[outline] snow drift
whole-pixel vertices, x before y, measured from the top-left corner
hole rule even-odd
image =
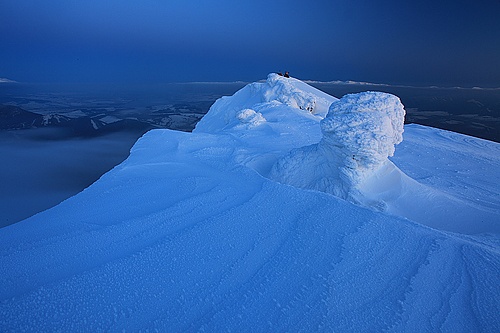
[[[414,199],[416,186],[434,194],[469,204],[464,209],[471,221],[461,234],[447,231],[456,226],[455,215],[443,213],[447,221],[430,228],[390,212],[377,212],[365,201],[355,204],[324,191],[272,181],[276,166],[301,154],[339,163],[351,153],[344,145],[352,138],[348,135],[337,147],[330,115],[323,121],[331,104],[338,100],[296,80],[270,75],[266,82],[251,84],[232,96],[218,100],[192,133],[163,130],[148,131],[134,146],[129,158],[81,193],[55,207],[16,224],[0,229],[0,331],[111,331],[206,331],[269,332],[290,331],[393,332],[436,331],[499,332],[500,296],[498,277],[500,265],[498,220],[500,212],[499,184],[500,144],[421,126],[405,126],[404,138],[389,163],[386,159],[399,139],[400,128],[382,119],[369,126],[384,128],[384,134],[377,132],[383,145],[369,148],[381,159],[359,158],[355,165],[371,171],[358,182],[359,197],[368,198],[370,193],[395,208],[383,194],[388,192],[395,203]],[[344,99],[329,111],[342,114],[346,99],[372,97],[402,113],[396,97],[369,93]],[[322,172],[333,172],[330,165],[304,160],[303,170],[322,178]],[[420,210],[436,211],[435,201],[420,197]],[[489,212],[491,221],[476,219],[477,212]],[[345,156],[329,159],[334,152],[346,152]],[[379,177],[391,182],[378,182]]]

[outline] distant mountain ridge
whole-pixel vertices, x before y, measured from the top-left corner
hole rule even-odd
[[[86,115],[75,118],[56,113],[52,113],[44,115],[25,110],[17,106],[7,105],[0,105],[0,130],[19,130],[41,128],[56,128],[65,130],[64,137],[72,136],[81,137],[91,137],[103,135],[111,133],[125,131],[143,133],[156,128],[166,128],[184,131],[191,131],[202,116],[197,114],[189,113],[168,113],[156,112],[154,116],[143,119],[133,118],[119,118],[114,116],[101,114],[97,116],[90,116]]]
[[[29,128],[33,127],[37,120],[42,119],[42,115],[27,111],[15,106],[5,105],[0,105],[0,129],[4,130],[9,129],[22,129]]]
[[[61,114],[53,113],[45,115],[28,111],[16,106],[8,105],[0,105],[0,129],[5,130],[12,130],[38,128],[49,127],[62,127],[71,129],[76,134],[83,135],[87,134],[88,135],[105,126],[105,123],[86,116],[75,118],[68,117]]]

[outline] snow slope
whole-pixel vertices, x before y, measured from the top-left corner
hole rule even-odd
[[[151,130],[136,143],[129,158],[81,193],[52,209],[0,230],[0,331],[83,331],[193,331],[280,332],[284,331],[397,332],[496,332],[500,331],[499,238],[497,226],[488,224],[478,233],[468,228],[461,234],[427,227],[391,212],[382,212],[362,202],[355,204],[326,192],[281,183],[268,178],[274,166],[294,149],[316,145],[324,138],[319,126],[330,104],[337,101],[293,78],[287,79],[271,75],[266,82],[249,85],[233,96],[218,100],[192,133],[163,130]],[[426,188],[499,214],[498,182],[499,144],[425,127],[405,126],[404,138],[391,160],[398,169],[397,173]],[[316,105],[312,113],[303,105]],[[433,209],[430,200],[425,208]]]

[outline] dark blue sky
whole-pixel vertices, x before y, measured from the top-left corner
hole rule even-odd
[[[293,76],[304,79],[325,80],[351,80],[390,83],[428,85],[500,86],[500,0],[443,1],[357,0],[294,1],[290,0],[217,0],[205,1],[183,0],[52,0],[46,1],[0,0],[0,76],[22,82],[122,82],[154,83],[159,82],[256,80],[265,78],[268,72],[289,70]]]

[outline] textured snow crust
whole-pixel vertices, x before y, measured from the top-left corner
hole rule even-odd
[[[327,111],[312,113],[280,95],[282,91],[295,92],[294,102],[315,99],[316,106],[337,101],[300,81],[271,75],[266,83],[251,84],[233,96],[218,100],[193,133],[164,130],[151,130],[134,145],[129,158],[84,191],[53,208],[0,230],[0,332],[182,332],[186,331],[233,332],[500,332],[500,233],[498,229],[500,202],[497,185],[500,181],[500,144],[421,126],[406,125],[403,139],[390,161],[383,160],[377,170],[358,184],[359,197],[387,204],[385,213],[364,201],[355,204],[325,191],[277,182],[269,177],[276,165],[296,154],[304,154],[303,171],[321,178],[324,172],[332,172],[329,163],[311,163],[310,157],[341,163],[343,156],[334,157],[335,147],[324,138],[331,134],[321,128]],[[409,213],[402,203],[410,203],[416,217],[430,211],[429,227],[397,215]],[[398,142],[398,132],[385,120],[380,123],[391,136],[380,140],[389,146]],[[389,95],[367,94],[383,101],[395,112],[401,112],[399,102]],[[459,213],[468,216],[467,224],[451,209],[445,205],[454,200],[465,205]],[[384,145],[374,150],[387,158],[392,150]],[[443,211],[438,218],[431,218],[439,209]]]

